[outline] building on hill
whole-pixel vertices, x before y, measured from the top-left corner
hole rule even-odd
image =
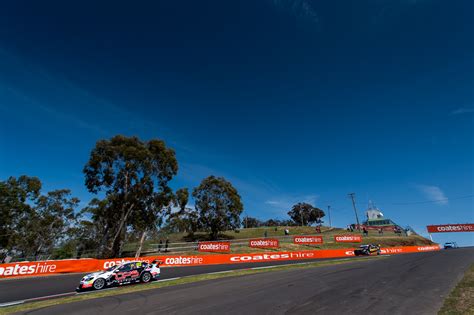
[[[400,227],[390,219],[385,217],[383,213],[376,207],[372,201],[369,201],[368,210],[365,212],[367,220],[362,224],[368,229],[378,229],[382,228],[384,230],[392,230],[395,228]]]

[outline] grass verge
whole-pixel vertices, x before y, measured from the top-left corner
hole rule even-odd
[[[474,264],[470,266],[470,267],[462,279],[455,288],[446,299],[443,306],[438,314],[441,315],[474,314]]]
[[[49,300],[35,302],[0,308],[0,314],[9,314],[17,312],[26,311],[62,304],[118,295],[166,287],[190,283],[229,277],[249,275],[260,273],[296,269],[304,269],[332,265],[336,265],[362,261],[366,261],[383,258],[384,256],[375,257],[355,258],[303,263],[290,265],[286,265],[263,269],[251,269],[235,270],[224,273],[199,275],[184,277],[179,279],[168,281],[159,281],[144,285],[132,285],[113,290],[106,290],[89,294],[76,295],[71,297],[60,298]]]

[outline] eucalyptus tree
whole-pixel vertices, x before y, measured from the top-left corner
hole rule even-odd
[[[195,208],[199,215],[199,219],[201,226],[210,232],[211,239],[217,239],[219,232],[230,229],[236,229],[240,227],[240,216],[243,211],[243,207],[240,196],[237,191],[230,182],[221,177],[210,176],[204,179],[199,186],[194,189],[193,194],[195,201]]]
[[[106,232],[111,234],[110,241],[106,247],[106,256],[119,256],[121,252],[121,245],[128,227],[141,231],[143,241],[148,230],[154,228],[162,216],[166,214],[166,209],[171,201],[172,192],[168,185],[169,181],[177,174],[178,166],[174,150],[168,148],[162,140],[156,139],[144,142],[136,137],[129,137],[118,135],[108,140],[101,140],[97,142],[90,155],[89,160],[84,168],[86,186],[89,191],[96,194],[100,192],[105,193],[106,197],[110,202],[110,211],[114,212],[117,219],[114,225]]]

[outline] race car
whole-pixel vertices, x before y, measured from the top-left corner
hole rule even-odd
[[[86,275],[82,278],[78,287],[76,290],[80,291],[88,289],[99,290],[112,286],[142,282],[140,283],[147,283],[158,279],[160,275],[160,270],[159,266],[161,262],[159,261],[153,261],[151,264],[146,262],[138,261],[128,262],[108,268],[106,270]]]
[[[358,249],[354,250],[355,257],[356,256],[366,256],[375,255],[373,254],[379,255],[381,254],[381,250],[380,245],[370,244],[366,245],[361,245]]]

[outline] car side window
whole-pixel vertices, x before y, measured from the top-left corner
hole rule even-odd
[[[126,272],[131,270],[131,268],[130,264],[127,264],[119,268],[119,272]]]

